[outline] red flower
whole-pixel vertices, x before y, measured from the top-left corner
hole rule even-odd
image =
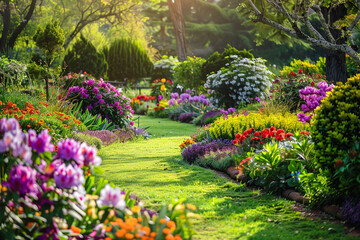
[[[244,136],[241,136],[239,140],[240,142],[241,143],[246,140],[247,137],[243,135]]]
[[[296,72],[295,74],[292,70],[289,75],[294,76],[296,76]]]
[[[160,107],[160,110],[164,110],[164,107]]]
[[[335,169],[338,169],[344,165],[344,162],[340,159],[338,159],[335,163],[334,165]]]
[[[279,141],[281,141],[285,139],[285,131],[281,129],[279,129],[276,133],[276,134],[275,138]]]
[[[293,134],[289,132],[290,133],[285,134],[285,138],[289,140],[289,138],[290,140],[292,136],[293,138],[294,134]]]
[[[310,134],[310,132],[305,131],[301,131],[300,133],[301,135],[305,135],[309,136]]]
[[[254,133],[254,137],[259,137],[260,135],[261,134],[257,131]]]
[[[238,140],[233,140],[233,145],[237,145],[238,144]]]
[[[311,85],[313,88],[315,84],[312,80]]]
[[[270,130],[268,129],[264,129],[261,133],[262,140],[263,139],[268,138],[270,135]]]
[[[250,140],[253,141],[260,141],[260,138],[256,137],[254,137]]]
[[[303,72],[302,68],[301,70],[300,68],[298,71],[298,74],[302,74]]]
[[[158,111],[158,108],[156,107],[153,108],[155,109],[153,110]]]
[[[147,105],[147,108],[149,108],[149,105]]]
[[[238,139],[241,137],[241,134],[239,133],[234,136]]]

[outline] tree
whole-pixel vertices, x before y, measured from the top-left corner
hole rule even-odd
[[[152,69],[153,69],[153,65],[145,49],[142,48],[140,42],[129,39],[118,39],[112,43],[109,49],[105,48],[104,51],[108,64],[108,76],[109,80],[114,81],[122,80],[123,81],[133,81],[137,78],[149,76]]]
[[[356,50],[352,42],[352,33],[360,19],[360,0],[343,0],[337,1],[301,0],[288,0],[284,1],[276,0],[248,0],[241,6],[249,13],[253,22],[260,22],[271,27],[273,29],[264,33],[277,35],[283,38],[293,37],[327,49],[328,51],[326,65],[327,73],[327,80],[334,82],[340,81],[345,82],[347,78],[346,71],[346,62],[345,53],[360,61],[359,55]],[[320,27],[316,27],[314,21],[320,21]]]
[[[93,44],[89,41],[82,35],[81,35],[80,39],[76,41],[76,42],[73,46],[72,50],[68,51],[64,58],[64,69],[67,65],[65,72],[73,72],[77,73],[81,71],[85,71],[93,75],[97,78],[103,77],[106,72],[108,68],[104,53],[98,52]]]
[[[141,2],[140,0],[104,0],[100,1],[88,0],[79,0],[75,1],[71,0],[64,0],[62,1],[58,1],[55,7],[62,9],[58,14],[59,14],[63,22],[68,22],[68,26],[72,26],[68,31],[64,45],[65,50],[69,46],[70,42],[84,29],[87,25],[102,21],[115,25],[123,22],[126,18],[126,14],[132,14],[132,10],[137,4]]]
[[[54,58],[62,52],[62,48],[65,39],[64,35],[64,31],[60,27],[58,22],[49,22],[46,26],[44,30],[41,26],[36,33],[33,38],[37,46],[45,53],[46,61],[47,71],[49,74],[49,68]],[[48,88],[49,90],[48,73],[45,77],[46,87],[46,95],[48,101],[49,99],[49,93]]]
[[[182,11],[182,4],[181,0],[167,0],[168,2],[169,9],[171,18],[174,28],[174,30],[176,41],[177,46],[178,58],[181,61],[185,61],[187,58],[187,50],[185,34],[185,23]]]
[[[38,0],[31,0],[29,4],[28,1],[20,1],[2,0],[2,6],[0,12],[2,16],[2,25],[3,25],[1,38],[0,39],[0,51],[3,52],[7,48],[13,49],[17,39],[22,32],[25,28],[30,20],[35,10],[36,5]]]

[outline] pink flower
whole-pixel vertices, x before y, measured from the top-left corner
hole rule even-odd
[[[97,200],[97,204],[100,208],[104,206],[114,207],[120,209],[120,210],[124,210],[126,206],[126,204],[121,195],[121,190],[117,187],[113,188],[108,184],[101,190],[99,199]]]
[[[63,162],[57,169],[54,174],[54,178],[56,185],[60,188],[70,188],[76,186],[82,185],[85,181],[83,172],[81,168],[75,165],[76,166],[74,166],[70,164],[67,166]]]

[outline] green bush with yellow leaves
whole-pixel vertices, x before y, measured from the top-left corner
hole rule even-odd
[[[339,83],[323,100],[319,108],[315,110],[315,114],[311,130],[313,140],[315,144],[316,158],[317,163],[321,168],[330,170],[333,174],[335,166],[334,165],[337,160],[343,159],[354,143],[360,141],[360,74],[348,79],[348,80],[345,84]]]
[[[216,139],[234,139],[237,133],[241,133],[246,130],[253,128],[257,131],[274,126],[278,129],[282,129],[286,132],[295,132],[301,130],[309,130],[310,127],[299,122],[296,115],[288,112],[284,113],[274,113],[267,114],[257,113],[251,113],[247,115],[243,115],[233,116],[230,115],[226,118],[219,118],[210,126],[209,131],[211,138]]]

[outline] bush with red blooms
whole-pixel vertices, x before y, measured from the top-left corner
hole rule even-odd
[[[141,95],[137,95],[137,96],[131,99],[131,103],[130,104],[132,108],[136,114],[140,114],[142,115],[146,113],[149,107],[149,104],[157,102],[156,101],[156,97],[152,96]]]

